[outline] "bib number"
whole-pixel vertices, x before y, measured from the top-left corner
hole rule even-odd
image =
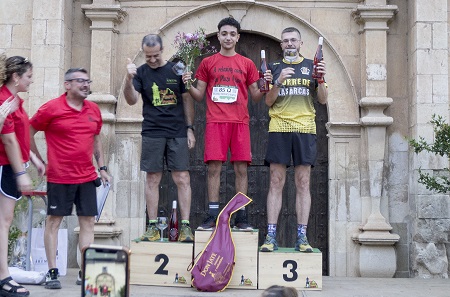
[[[238,91],[237,87],[233,86],[215,86],[217,87],[213,87],[212,96],[212,101],[218,103],[232,103],[237,101]]]

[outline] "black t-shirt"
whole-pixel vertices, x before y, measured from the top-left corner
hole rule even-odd
[[[137,73],[133,80],[133,84],[136,91],[141,93],[143,101],[143,119],[141,136],[157,138],[175,138],[187,136],[185,118],[181,93],[187,92],[180,76],[176,75],[172,70],[173,62],[167,62],[165,65],[156,69],[152,69],[149,65],[144,64],[137,69]]]

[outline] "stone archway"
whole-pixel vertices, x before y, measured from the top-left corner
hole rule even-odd
[[[323,36],[325,41],[324,52],[328,67],[327,80],[329,87],[328,120],[329,142],[329,240],[330,260],[329,275],[341,275],[336,267],[343,265],[349,267],[357,260],[346,259],[354,253],[356,247],[352,244],[350,235],[352,231],[356,232],[361,221],[360,190],[360,127],[359,122],[360,114],[358,102],[353,83],[342,59],[330,40],[305,20],[289,12],[273,6],[252,1],[228,1],[223,3],[208,4],[186,12],[160,27],[159,32],[165,45],[165,56],[170,58],[174,53],[174,49],[168,46],[178,31],[191,32],[202,26],[208,35],[216,34],[218,20],[231,15],[240,21],[242,32],[253,32],[273,38],[278,40],[281,29],[290,26],[296,27],[301,31],[304,44],[302,51],[305,56],[312,57],[314,53],[319,35]],[[131,122],[139,123],[141,108],[134,108],[131,112],[124,101],[123,94],[120,93],[117,108],[117,117],[116,132],[130,134],[129,126]],[[136,138],[120,139],[116,141],[117,150],[123,150],[128,157],[117,161],[136,164],[140,155],[138,141],[140,130],[133,128]],[[136,173],[129,173],[128,181],[139,188],[138,195],[143,197],[143,175],[139,175],[139,180],[130,179],[133,174],[136,178]],[[134,60],[137,65],[142,64],[144,59],[140,50]],[[355,205],[357,214],[349,219],[350,203]],[[353,270],[344,275],[357,275]]]

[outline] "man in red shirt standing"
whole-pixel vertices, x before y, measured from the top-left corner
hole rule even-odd
[[[220,52],[202,60],[196,73],[197,85],[190,88],[189,92],[196,101],[201,101],[206,93],[206,119],[204,161],[208,164],[207,184],[208,190],[208,216],[198,229],[209,230],[215,227],[216,220],[219,213],[219,201],[220,179],[222,164],[228,157],[228,150],[232,153],[229,161],[233,163],[235,174],[235,191],[247,194],[248,182],[247,167],[251,160],[251,151],[248,104],[248,93],[255,102],[261,101],[263,95],[256,84],[259,78],[258,70],[252,61],[236,52],[236,44],[239,40],[240,23],[230,16],[219,21],[217,37],[221,45]],[[242,207],[237,213],[235,220],[235,229],[244,230],[252,230],[245,207]],[[183,74],[183,81],[185,82],[191,79],[191,72]],[[271,74],[265,74],[266,80],[271,80]]]
[[[90,92],[91,81],[86,70],[82,68],[70,68],[64,76],[66,93],[42,105],[30,121],[31,127],[31,149],[42,160],[33,137],[39,131],[44,131],[47,144],[47,157],[48,161],[47,174],[47,189],[48,201],[44,240],[49,269],[45,287],[49,289],[60,289],[61,285],[58,279],[58,270],[56,263],[57,240],[59,227],[64,216],[71,215],[73,206],[75,203],[80,227],[79,240],[79,247],[80,251],[94,241],[94,219],[97,214],[96,191],[97,171],[92,161],[93,155],[97,163],[103,184],[111,180],[104,162],[102,146],[100,135],[102,124],[101,112],[96,104],[86,99]],[[81,274],[76,282],[81,284]]]

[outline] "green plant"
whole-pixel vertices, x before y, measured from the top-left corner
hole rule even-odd
[[[435,140],[433,144],[427,143],[424,138],[420,136],[418,140],[409,140],[410,146],[414,148],[414,152],[417,154],[424,151],[447,157],[450,155],[450,125],[445,122],[443,116],[433,115],[431,121],[435,135]],[[431,175],[428,173],[424,173],[419,167],[419,183],[424,184],[428,190],[431,190],[440,193],[450,193],[450,168],[444,168],[436,175]]]

